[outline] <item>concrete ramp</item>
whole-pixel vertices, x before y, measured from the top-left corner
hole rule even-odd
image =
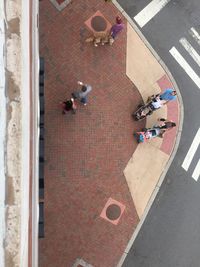
[[[139,218],[141,218],[153,192],[166,165],[170,157],[176,138],[177,129],[165,134],[164,138],[156,138],[138,146],[126,167],[124,173],[133,201],[137,211]],[[127,44],[126,67],[126,74],[137,87],[145,103],[149,95],[160,93],[169,87],[174,88],[166,73],[158,61],[138,35],[131,25],[128,22],[127,27]],[[176,100],[174,103],[170,103],[162,108],[156,111],[146,119],[146,128],[151,127],[158,123],[158,118],[165,118],[173,120],[178,124],[178,103]]]
[[[138,146],[135,152],[124,170],[124,174],[129,187],[139,218],[141,218],[142,215],[154,189],[166,164],[168,160],[168,155],[163,152],[157,147],[150,143],[145,143],[147,144],[142,144]]]

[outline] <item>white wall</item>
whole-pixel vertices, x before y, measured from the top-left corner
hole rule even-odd
[[[24,0],[22,3],[21,30],[21,43],[22,47],[21,52],[22,59],[21,80],[21,91],[22,113],[22,158],[21,181],[21,239],[20,262],[22,267],[28,267],[28,249],[29,227],[29,201],[30,163],[30,29],[29,31],[30,23],[30,15],[29,8],[30,10],[29,1]]]
[[[6,119],[6,108],[5,87],[5,78],[4,51],[5,39],[4,18],[4,1],[0,1],[0,266],[4,266],[4,248],[3,244],[5,235],[5,158],[4,154],[5,148],[5,139]]]
[[[31,57],[32,63],[31,61],[32,71],[31,79],[32,91],[32,108],[31,112],[32,112],[31,116],[32,122],[32,134],[31,132],[32,140],[32,186],[31,184],[32,190],[32,267],[38,267],[38,232],[39,210],[39,174],[38,170],[39,166],[38,167],[39,159],[39,32],[38,28],[39,24],[39,1],[35,0],[30,0],[31,9],[32,13],[30,14],[30,18],[32,21],[31,37],[32,43]]]
[[[22,197],[23,201],[21,207],[22,211],[21,232],[22,233],[21,238],[21,259],[22,267],[28,266],[27,263],[28,247],[27,242],[29,233],[31,235],[32,245],[32,267],[38,267],[38,216],[39,212],[38,199],[38,160],[39,158],[38,153],[39,131],[39,110],[38,101],[39,91],[38,87],[39,81],[38,82],[39,74],[39,43],[38,39],[39,35],[37,25],[38,27],[38,6],[39,2],[34,0],[34,1],[22,0],[22,7],[21,33],[22,41],[22,140],[23,144],[22,161],[22,176],[23,188]],[[29,186],[32,188],[32,209],[31,211],[32,215],[31,222],[33,231],[28,233],[29,211]],[[30,174],[32,177],[32,183],[29,185],[29,180]],[[32,149],[30,152],[30,140],[32,143]],[[32,23],[32,28],[30,31],[30,19]],[[32,161],[29,162],[31,152]],[[30,130],[30,118],[31,120],[31,133]],[[30,93],[32,93],[32,97],[30,99]],[[29,49],[31,44],[32,50]],[[32,169],[29,168],[31,163]],[[31,72],[31,78],[30,75],[30,70]]]

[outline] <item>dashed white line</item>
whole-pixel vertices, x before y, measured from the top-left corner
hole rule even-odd
[[[169,1],[170,3],[170,0],[153,0],[141,11],[134,17],[134,20],[138,23],[141,28],[153,18]]]
[[[178,51],[175,47],[172,47],[169,51],[170,53],[179,64],[185,71],[188,75],[193,81],[197,86],[200,90],[200,78],[187,62],[183,57]]]
[[[187,171],[190,165],[195,153],[196,153],[196,149],[197,150],[200,143],[200,128],[199,128],[195,136],[191,145],[183,162],[182,167]],[[198,170],[198,167],[197,170],[195,173],[195,175]]]
[[[192,27],[189,31],[190,35],[194,38],[199,45],[200,45],[200,36],[198,32],[196,31],[194,27]]]
[[[179,41],[185,49],[190,55],[198,65],[199,67],[200,65],[200,57],[199,55],[189,42],[188,42],[186,38],[181,38]]]
[[[200,158],[196,166],[192,175],[192,178],[196,181],[197,181],[200,175]]]

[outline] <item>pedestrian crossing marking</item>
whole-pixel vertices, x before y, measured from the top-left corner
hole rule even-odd
[[[190,165],[197,150],[200,143],[200,128],[199,128],[195,136],[189,149],[183,162],[182,166],[186,171],[188,170]],[[195,174],[198,170],[198,167],[196,171]]]
[[[198,32],[196,31],[194,27],[192,27],[189,31],[190,35],[194,38],[196,42],[200,45],[200,36]]]
[[[188,42],[186,38],[181,38],[179,41],[185,49],[190,55],[193,59],[198,65],[200,68],[200,57],[199,55],[189,42]]]
[[[175,47],[172,47],[169,51],[170,53],[179,64],[185,71],[191,79],[192,79],[199,89],[200,89],[200,78],[187,62],[184,58]]]
[[[196,181],[197,181],[200,175],[200,158],[196,166],[192,175],[192,178]]]
[[[147,24],[169,1],[170,3],[170,0],[153,0],[141,11],[134,17],[134,19],[138,24],[141,28]]]
[[[200,78],[190,65],[185,59],[179,51],[174,47],[172,47],[169,51],[170,53],[177,62],[183,69],[193,81],[197,86],[200,90]],[[200,142],[200,128],[199,128],[186,155],[184,160],[182,164],[182,168],[187,172],[189,168],[195,154],[199,146]],[[200,68],[200,56],[198,53],[187,39],[183,37],[179,41],[179,42]],[[200,158],[193,172],[192,177],[195,181],[198,181],[200,174]],[[189,33],[200,46],[200,36],[198,32],[196,31],[194,27],[192,27],[189,31]]]

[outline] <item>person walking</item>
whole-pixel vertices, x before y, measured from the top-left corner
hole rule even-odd
[[[171,88],[169,88],[165,90],[164,93],[163,93],[159,95],[160,99],[160,100],[164,100],[166,105],[169,101],[172,101],[176,99],[177,95],[176,91]]]
[[[110,33],[110,37],[111,37],[109,41],[109,42],[111,46],[117,36],[124,28],[124,23],[123,25],[122,20],[120,16],[117,16],[116,18],[116,22],[111,28]]]
[[[88,95],[91,91],[92,90],[92,86],[87,84],[82,84],[84,83],[79,81],[76,83],[81,86],[81,90],[80,91],[76,91],[72,93],[73,98],[78,99],[83,105],[87,105],[88,101]]]
[[[176,127],[176,123],[172,121],[162,118],[160,118],[157,120],[161,123],[157,126],[161,131],[160,137],[164,137],[163,136],[165,133],[166,132],[170,130],[175,127]]]
[[[77,113],[76,112],[76,106],[74,100],[74,98],[70,98],[72,99],[67,99],[66,101],[60,102],[62,109],[62,114],[65,114],[69,112],[70,111],[72,111],[73,114]]]

